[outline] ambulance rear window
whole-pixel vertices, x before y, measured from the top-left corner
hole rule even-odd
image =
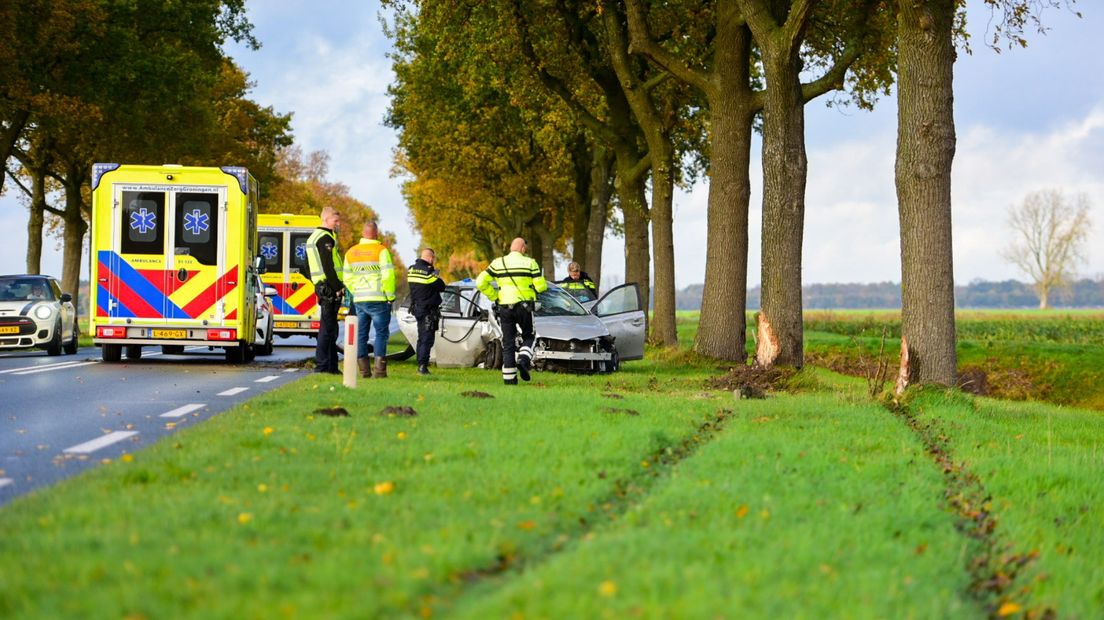
[[[164,214],[165,194],[160,192],[143,192],[123,191],[122,228],[123,232],[120,251],[125,254],[164,254],[163,218]]]
[[[282,233],[274,232],[262,232],[259,236],[259,253],[263,257],[265,264],[265,273],[282,272]]]
[[[181,193],[177,195],[176,240],[176,254],[190,255],[199,263],[209,265],[217,265],[218,228],[217,209],[218,195],[209,193]]]
[[[290,272],[296,272],[301,268],[309,271],[306,254],[306,245],[311,233],[291,233],[289,237],[290,239],[289,243],[290,261]]]

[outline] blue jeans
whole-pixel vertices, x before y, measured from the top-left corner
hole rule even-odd
[[[390,335],[389,326],[391,315],[391,305],[387,302],[356,302],[354,306],[358,320],[358,358],[365,358],[369,357],[367,349],[369,334],[369,320],[376,333],[373,345],[373,354],[377,357],[384,357],[386,353],[386,346]]]

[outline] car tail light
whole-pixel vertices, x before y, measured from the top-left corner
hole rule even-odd
[[[312,321],[310,324],[311,329],[320,329],[320,322],[318,321]]]
[[[127,334],[126,327],[99,326],[98,325],[96,334],[98,338],[125,338]]]
[[[230,341],[237,340],[237,329],[214,329],[212,330],[208,330],[207,335],[207,340],[213,340]]]

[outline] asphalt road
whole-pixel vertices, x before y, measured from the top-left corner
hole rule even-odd
[[[313,356],[313,340],[303,337],[277,339],[274,354],[249,364],[227,365],[221,349],[189,348],[181,355],[163,355],[158,347],[145,347],[142,360],[103,364],[98,347],[82,347],[76,355],[51,357],[40,351],[0,352],[0,506],[16,497],[152,443],[180,429],[202,422],[237,403],[289,382],[304,373],[298,363]]]

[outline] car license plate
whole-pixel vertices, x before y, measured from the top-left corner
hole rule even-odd
[[[4,326],[0,328],[0,334],[19,334],[19,326]]]
[[[183,339],[188,337],[188,333],[187,330],[179,329],[154,329],[152,332],[152,338],[173,339]]]
[[[275,328],[298,328],[298,324],[296,322],[282,321],[277,321],[273,324]]]

